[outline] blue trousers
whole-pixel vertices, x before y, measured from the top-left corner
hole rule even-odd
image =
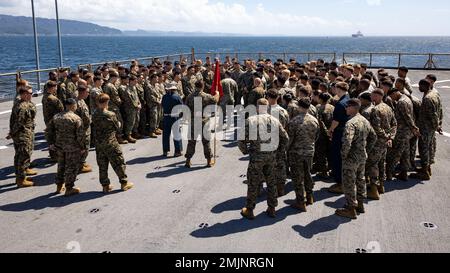
[[[179,118],[169,117],[165,116],[163,120],[163,152],[167,154],[170,150],[170,138],[172,133],[175,135],[180,135],[180,130],[181,129],[177,128],[173,130],[178,130],[178,132],[172,132],[172,128],[174,123],[178,121]],[[181,153],[183,149],[182,144],[182,140],[175,140],[174,138],[175,153]]]
[[[342,144],[343,130],[336,129],[334,133],[333,132],[331,151],[332,171],[333,171],[334,179],[336,183],[341,184],[342,182],[342,159],[341,152]]]

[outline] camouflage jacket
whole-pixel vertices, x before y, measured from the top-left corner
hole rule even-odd
[[[317,119],[311,115],[307,113],[301,113],[289,122],[287,131],[289,136],[288,154],[302,156],[313,156],[315,151],[315,144],[319,136],[319,123]]]
[[[89,97],[90,102],[89,107],[90,105],[91,115],[92,115],[97,108],[96,103],[97,97],[103,93],[103,92],[102,88],[97,88],[95,87],[91,89]]]
[[[270,106],[269,105],[268,113],[277,118],[280,122],[282,124],[283,128],[287,128],[287,126],[289,122],[289,115],[287,111],[279,105],[277,104],[278,105]]]
[[[104,146],[115,145],[119,145],[117,141],[116,135],[120,129],[121,125],[114,112],[106,110],[102,110],[98,109],[94,114],[92,118],[93,128],[93,135],[96,142],[97,148],[101,148],[102,144]]]
[[[73,83],[69,78],[66,83],[66,90],[65,95],[66,93],[66,99],[72,98],[75,99],[78,97],[78,88],[77,84]]]
[[[278,150],[285,150],[289,141],[289,137],[286,131],[278,120],[269,114],[259,114],[248,118],[245,123],[245,136],[242,136],[243,140],[238,140],[238,147],[243,154],[250,154],[250,162],[275,161]],[[272,128],[279,134],[277,135],[278,141],[272,138]],[[270,134],[268,135],[261,135],[263,134]]]
[[[394,112],[388,105],[381,101],[381,103],[373,107],[373,111],[371,113],[369,120],[378,138],[378,141],[382,141],[386,142],[388,140],[394,140],[397,132],[397,123]]]
[[[55,145],[56,148],[68,152],[80,151],[84,149],[83,144],[85,141],[86,136],[82,121],[80,117],[74,113],[69,111],[65,111],[56,115],[49,124],[48,128],[46,130],[46,134],[48,141],[48,145]]]
[[[343,136],[341,153],[343,162],[345,164],[358,164],[366,162],[368,157],[368,153],[372,150],[377,139],[376,133],[370,124],[368,120],[361,115],[357,114],[346,123]]]
[[[10,118],[10,133],[13,138],[20,137],[27,134],[34,134],[36,111],[36,107],[32,102],[28,102],[20,100],[19,102],[13,106],[12,112]]]
[[[162,97],[161,93],[158,88],[157,85],[153,85],[149,83],[144,90],[145,96],[145,100],[147,104],[148,105],[161,104]]]
[[[424,95],[421,108],[419,120],[418,124],[421,130],[422,131],[431,132],[435,131],[440,127],[442,112],[442,107],[441,100],[439,94],[435,91],[431,91]]]
[[[221,82],[223,89],[223,93],[225,98],[226,97],[230,98],[234,100],[234,95],[238,93],[238,86],[236,82],[231,78],[227,78],[229,79],[223,79]]]
[[[192,94],[187,97],[186,102],[187,107],[190,109],[191,115],[192,120],[196,117],[202,117],[203,122],[207,122],[209,119],[209,117],[205,117],[203,114],[204,109],[208,106],[217,104],[217,102],[215,98],[211,95],[197,89]],[[199,97],[202,99],[202,108],[200,109],[195,109],[195,98],[196,98]],[[193,122],[193,120],[190,121]]]
[[[326,133],[331,126],[332,125],[334,109],[334,106],[328,103],[324,105],[319,105],[318,108],[319,125],[320,125],[322,132],[324,132]]]
[[[44,121],[46,125],[47,126],[56,114],[60,113],[64,111],[64,107],[61,101],[55,96],[51,94],[44,94],[42,100],[43,111]]]
[[[109,107],[112,109],[119,109],[122,103],[119,93],[116,87],[113,83],[110,82],[106,84],[104,88],[104,93],[109,95],[110,99],[109,103]]]
[[[87,135],[90,135],[91,131],[90,126],[91,128],[91,117],[89,112],[89,108],[84,100],[80,99],[77,99],[77,109],[75,113],[77,115],[81,118],[84,130]]]
[[[404,137],[412,136],[412,130],[417,128],[416,124],[414,120],[413,109],[413,105],[411,99],[407,97],[404,93],[401,98],[395,104],[394,102],[395,108],[395,115],[397,122],[397,134],[406,136]]]
[[[138,94],[136,87],[128,86],[123,94],[122,93],[123,107],[126,109],[132,108],[136,109],[140,107],[141,106]]]
[[[374,108],[373,104],[370,104],[366,106],[362,106],[361,105],[360,114],[368,120],[370,121],[370,117],[372,112]]]
[[[250,91],[247,96],[247,105],[252,105],[256,106],[258,100],[265,97],[265,90],[261,86]]]
[[[182,82],[183,92],[184,97],[188,97],[190,94],[194,93],[195,87],[195,83],[197,80],[198,79],[194,76],[196,75],[187,76],[186,74],[186,76],[182,78]]]

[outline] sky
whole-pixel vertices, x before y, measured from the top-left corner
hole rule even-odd
[[[158,0],[105,1],[59,0],[60,18],[84,21],[125,30],[198,31],[256,35],[325,36],[348,36],[360,30],[367,36],[450,36],[450,1],[446,0],[319,0],[298,1],[294,0]],[[0,0],[0,14],[31,16],[31,0]],[[55,18],[54,0],[35,0],[36,12],[37,17]]]

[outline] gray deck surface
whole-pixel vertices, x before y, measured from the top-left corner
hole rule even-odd
[[[306,213],[298,214],[284,202],[295,198],[290,181],[288,187],[289,193],[279,201],[277,219],[269,219],[264,212],[267,206],[262,198],[256,209],[257,219],[251,222],[241,219],[239,212],[245,203],[246,186],[240,176],[246,174],[247,163],[234,142],[220,142],[218,146],[218,165],[212,169],[205,169],[202,149],[199,143],[191,171],[183,168],[184,158],[162,158],[161,140],[141,140],[136,145],[123,145],[130,181],[135,182],[135,188],[127,193],[116,192],[106,196],[102,194],[98,179],[98,169],[95,163],[95,152],[90,153],[88,160],[94,167],[94,172],[79,176],[76,184],[83,190],[81,195],[70,198],[53,195],[56,166],[48,165],[46,145],[43,134],[42,107],[38,107],[36,150],[32,158],[38,165],[39,175],[35,177],[37,187],[25,189],[16,189],[12,164],[14,153],[11,141],[4,140],[8,130],[11,102],[0,103],[0,243],[0,252],[70,252],[71,246],[79,244],[81,252],[258,252],[354,252],[358,248],[371,249],[374,245],[380,252],[450,252],[450,135],[438,136],[437,163],[434,167],[434,175],[431,181],[423,183],[418,181],[400,182],[391,182],[386,185],[387,192],[379,202],[370,202],[366,207],[367,212],[355,221],[345,220],[334,215],[335,210],[344,204],[344,197],[330,194],[324,189],[330,186],[330,182],[317,181],[315,189],[316,204]],[[444,132],[450,132],[450,72],[436,72],[440,81],[437,87],[441,94],[445,113]],[[415,84],[429,72],[425,71],[411,71],[410,77]],[[116,189],[120,187],[116,177],[110,168],[110,176]],[[430,222],[436,225],[437,229],[426,229],[421,222]],[[208,228],[200,228],[201,223],[206,223]],[[98,209],[98,213],[90,213],[94,209]]]

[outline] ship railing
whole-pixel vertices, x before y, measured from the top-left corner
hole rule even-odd
[[[413,70],[450,70],[450,53],[408,53],[364,52],[347,52],[340,54],[333,52],[213,52],[197,52],[191,48],[191,52],[148,57],[141,57],[132,59],[100,62],[96,63],[82,64],[71,69],[86,69],[93,71],[106,63],[111,66],[123,65],[128,66],[135,60],[144,65],[150,64],[158,59],[162,62],[165,61],[193,63],[197,60],[205,60],[208,56],[212,61],[216,58],[220,58],[223,62],[226,57],[233,58],[241,62],[247,59],[258,60],[265,60],[270,59],[274,62],[280,58],[287,63],[290,59],[294,59],[298,62],[303,63],[314,60],[322,59],[326,62],[330,62],[335,61],[341,64],[366,63],[370,69],[380,68],[395,69],[405,66]],[[47,69],[20,71],[9,73],[0,74],[0,89],[3,91],[7,90],[9,95],[0,96],[0,101],[11,100],[14,96],[15,92],[10,92],[16,89],[16,80],[19,78],[27,80],[33,88],[38,94],[42,90],[45,83],[44,81],[38,83],[38,79],[47,79],[48,72],[57,70],[59,68],[49,68]]]
[[[400,67],[405,66],[413,70],[450,70],[450,53],[395,53],[377,52],[363,53],[359,52],[357,53],[354,52],[350,53],[342,53],[342,64],[363,63],[367,64],[369,68],[375,68],[396,69]]]

